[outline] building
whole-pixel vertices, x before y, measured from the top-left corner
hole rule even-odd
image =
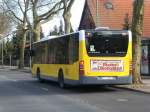
[[[128,18],[128,22],[131,24],[132,19],[133,1],[135,0],[86,0],[80,24],[79,29],[86,29],[100,27],[108,27],[112,29],[123,29],[125,22],[125,18]],[[144,28],[143,37],[146,38],[150,37],[150,4],[150,0],[145,0],[144,6],[145,4],[144,15]]]

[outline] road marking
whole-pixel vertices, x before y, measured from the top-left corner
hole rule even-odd
[[[10,79],[11,81],[16,82],[19,80]]]
[[[121,99],[116,99],[116,101],[121,102],[127,102],[128,100],[129,99],[125,99],[119,98]]]
[[[4,76],[0,76],[1,79],[6,81],[10,81],[17,82],[17,80],[8,78],[9,77]]]
[[[47,88],[40,88],[45,91],[49,91],[49,89]]]

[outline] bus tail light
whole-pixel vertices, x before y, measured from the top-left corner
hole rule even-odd
[[[129,64],[129,74],[132,75],[133,71],[132,61],[130,61]]]
[[[79,63],[79,73],[80,75],[84,75],[84,61],[82,59]]]

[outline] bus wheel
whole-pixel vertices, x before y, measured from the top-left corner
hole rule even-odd
[[[37,77],[37,79],[41,82],[43,82],[43,79],[41,79],[40,70],[41,69],[37,68],[37,73],[36,71]]]
[[[59,87],[64,89],[65,88],[64,77],[63,73],[64,72],[60,71],[58,77],[58,79]]]

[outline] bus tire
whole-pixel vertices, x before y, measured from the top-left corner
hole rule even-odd
[[[42,77],[41,79],[40,68],[37,68],[37,72],[36,73],[38,81],[42,83],[43,81]]]
[[[62,70],[60,70],[58,76],[58,83],[60,88],[64,89],[66,87],[64,81],[64,76]]]

